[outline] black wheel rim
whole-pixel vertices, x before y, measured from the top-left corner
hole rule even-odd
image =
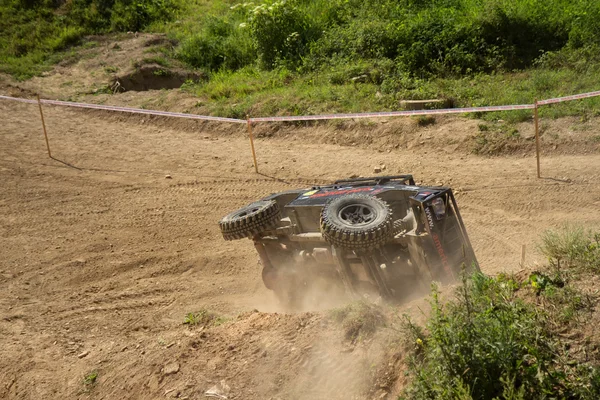
[[[245,209],[238,211],[234,216],[234,218],[241,218],[245,217],[249,215],[255,214],[257,212],[261,209],[261,206],[255,206],[253,207],[249,207]]]
[[[363,226],[368,224],[372,222],[376,219],[377,215],[376,210],[372,207],[368,205],[362,204],[352,204],[344,207],[339,211],[338,216],[342,221],[348,225],[353,226]]]

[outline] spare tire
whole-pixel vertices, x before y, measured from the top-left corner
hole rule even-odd
[[[353,194],[339,197],[333,200],[325,206],[321,214],[321,232],[325,240],[332,245],[349,250],[368,251],[380,247],[391,239],[394,234],[394,229],[391,210],[387,203],[380,199],[372,196],[361,194]]]
[[[225,240],[233,240],[240,239],[257,235],[275,226],[280,218],[280,213],[278,205],[274,200],[268,201],[258,201],[229,214],[222,218],[219,223],[223,236]]]

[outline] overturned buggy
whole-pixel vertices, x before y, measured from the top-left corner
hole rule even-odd
[[[283,192],[271,195],[227,215],[218,222],[225,240],[251,238],[260,257],[263,267],[262,278],[267,288],[274,290],[280,299],[289,304],[319,276],[326,276],[340,283],[349,295],[378,295],[386,299],[399,301],[416,292],[427,289],[432,281],[447,283],[457,280],[463,268],[470,270],[479,268],[451,188],[416,186],[412,175],[402,175],[342,180],[329,185]]]

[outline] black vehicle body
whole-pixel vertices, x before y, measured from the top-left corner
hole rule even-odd
[[[451,283],[460,277],[461,270],[479,270],[476,259],[451,189],[446,187],[417,186],[411,174],[342,180],[329,185],[272,194],[223,218],[220,223],[224,237],[229,240],[247,237],[253,240],[263,266],[263,280],[267,288],[274,290],[282,300],[289,302],[317,275],[326,275],[342,283],[345,290],[349,295],[376,294],[387,299],[403,300],[415,291],[428,290],[431,282]]]

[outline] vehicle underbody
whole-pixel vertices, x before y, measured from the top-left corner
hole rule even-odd
[[[428,290],[433,280],[445,284],[456,281],[463,272],[479,269],[451,188],[416,186],[411,174],[338,181],[330,185],[273,194],[221,218],[220,224],[225,240],[252,238],[263,267],[262,277],[266,287],[274,291],[283,303],[291,307],[314,280],[324,277],[342,286],[346,294],[353,297],[375,296],[394,301],[403,301],[413,294]]]

